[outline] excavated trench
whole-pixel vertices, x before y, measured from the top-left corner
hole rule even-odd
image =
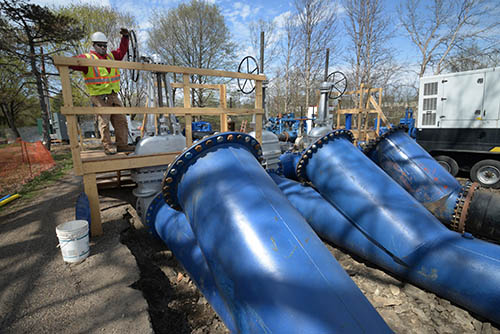
[[[133,225],[121,233],[121,242],[127,246],[135,257],[140,271],[140,279],[130,287],[142,291],[148,305],[149,314],[154,331],[158,334],[170,334],[205,333],[224,334],[229,332],[203,296],[189,278],[185,271],[162,242],[155,239],[143,231],[135,229]]]
[[[148,304],[151,321],[155,333],[197,333],[224,334],[229,332],[172,254],[164,244],[150,235],[142,229],[134,210],[130,208],[123,218],[128,220],[130,227],[121,233],[121,242],[127,246],[135,257],[140,271],[140,279],[130,287],[142,291]],[[463,333],[500,334],[499,326],[471,314],[465,310],[452,304],[448,301],[412,285],[401,281],[381,270],[346,252],[327,243],[327,247],[381,315],[390,327],[397,333]]]

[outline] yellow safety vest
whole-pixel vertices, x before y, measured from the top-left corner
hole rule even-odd
[[[84,73],[84,81],[88,90],[88,91],[91,96],[109,94],[113,92],[119,92],[120,88],[120,74],[119,70],[115,68],[111,68],[110,72],[104,67],[89,67],[87,73]],[[97,55],[93,54],[84,54],[89,59],[99,59]],[[110,60],[114,60],[114,57],[112,53],[106,54],[106,58]]]

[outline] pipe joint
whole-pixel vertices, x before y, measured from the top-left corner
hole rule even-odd
[[[450,229],[460,233],[464,233],[466,229],[465,226],[466,220],[468,213],[469,208],[475,191],[479,188],[479,184],[475,182],[471,183],[469,182],[463,187],[461,192],[457,199],[457,201],[452,218],[450,225]]]
[[[334,140],[341,137],[347,139],[352,143],[354,142],[354,137],[351,131],[347,130],[336,130],[318,139],[309,146],[304,152],[296,167],[296,174],[300,182],[307,182],[308,180],[305,172],[307,164],[313,155],[315,153],[329,141]]]
[[[261,147],[257,140],[250,135],[238,132],[227,132],[213,135],[196,142],[181,154],[170,164],[162,182],[162,192],[164,200],[168,205],[176,210],[181,210],[177,196],[177,186],[183,175],[189,167],[195,163],[198,158],[204,156],[208,151],[212,151],[221,146],[236,145],[244,147],[249,151],[261,162],[263,160]]]

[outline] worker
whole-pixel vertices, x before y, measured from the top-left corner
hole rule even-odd
[[[118,96],[120,89],[120,69],[99,67],[70,66],[71,69],[83,72],[84,81],[91,99],[92,104],[97,107],[109,107],[113,106],[122,107],[122,104]],[[97,114],[98,125],[105,154],[110,155],[120,152],[131,152],[135,150],[134,146],[128,145],[128,129],[127,120],[124,114]],[[80,58],[112,60],[122,60],[128,50],[129,38],[129,33],[127,29],[121,27],[120,34],[122,35],[120,44],[118,49],[107,53],[107,47],[108,41],[106,36],[101,32],[96,32],[91,35],[93,50],[88,53],[82,54],[76,57]],[[113,126],[115,132],[116,142],[116,153],[113,149],[110,134],[110,121]]]

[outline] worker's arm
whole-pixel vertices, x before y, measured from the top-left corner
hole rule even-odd
[[[116,50],[112,51],[113,57],[114,55],[115,60],[122,60],[126,54],[128,49],[129,43],[128,31],[127,34],[122,34],[122,36],[119,48]]]
[[[85,72],[83,73],[87,73],[88,71],[88,67],[86,66],[69,66],[70,69]],[[86,58],[85,54],[81,54],[81,55],[76,56],[76,58]]]

